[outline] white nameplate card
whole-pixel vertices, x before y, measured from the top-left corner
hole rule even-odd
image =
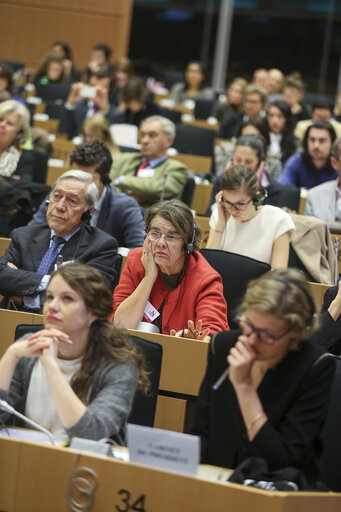
[[[128,424],[127,431],[127,436],[130,461],[136,463],[184,474],[196,475],[200,456],[200,438],[196,436],[131,424]]]
[[[144,320],[148,322],[153,322],[160,314],[148,300],[143,315]]]
[[[148,167],[141,169],[138,170],[137,175],[138,178],[153,178],[155,172],[153,168],[146,168]]]

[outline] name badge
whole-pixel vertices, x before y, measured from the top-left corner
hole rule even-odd
[[[137,175],[138,178],[153,178],[154,176],[154,169],[152,168],[146,168],[138,170]]]
[[[143,319],[148,322],[153,322],[160,314],[149,301],[148,301],[145,308],[143,316]]]

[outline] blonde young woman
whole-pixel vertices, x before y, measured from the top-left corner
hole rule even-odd
[[[287,267],[289,255],[289,246],[291,234],[295,229],[294,223],[286,212],[275,206],[261,204],[265,193],[264,189],[260,186],[256,174],[249,168],[242,165],[235,165],[226,170],[222,182],[222,188],[216,196],[216,207],[213,211],[210,220],[210,233],[206,248],[220,249],[248,256],[270,264],[274,268],[283,268]]]
[[[85,119],[82,125],[81,130],[81,134],[83,137],[84,142],[88,142],[94,140],[102,141],[106,143],[109,149],[114,160],[118,158],[121,154],[120,150],[114,141],[111,134],[110,130],[110,126],[108,121],[103,115],[99,113]]]

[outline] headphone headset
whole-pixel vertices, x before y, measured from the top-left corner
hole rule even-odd
[[[252,204],[255,206],[259,206],[262,202],[262,201],[268,197],[268,193],[266,189],[262,187],[260,187],[260,194],[255,196],[252,200]]]
[[[81,221],[84,222],[90,221],[91,217],[91,214],[89,210],[88,209],[84,211],[81,216]]]
[[[272,280],[286,284],[291,284],[295,286],[301,291],[302,291],[306,298],[309,304],[311,309],[311,313],[310,317],[307,321],[306,325],[307,327],[311,326],[317,317],[318,316],[315,311],[316,310],[314,301],[313,300],[311,296],[301,283],[294,281],[290,279],[283,279],[279,277],[271,277]]]
[[[193,220],[193,234],[191,242],[188,243],[184,245],[184,252],[188,255],[192,253],[194,249],[194,244],[197,238],[197,232],[196,232],[198,227],[197,225]]]

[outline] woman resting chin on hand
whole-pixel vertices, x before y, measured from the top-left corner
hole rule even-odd
[[[46,293],[44,308],[44,329],[14,343],[8,348],[0,362],[0,396],[20,412],[46,428],[59,438],[70,437],[84,437],[90,439],[98,439],[114,436],[119,443],[124,442],[126,424],[137,385],[144,389],[149,385],[142,361],[127,337],[106,320],[111,310],[111,289],[104,275],[98,270],[80,263],[73,263],[61,267],[52,275]],[[6,415],[2,413],[2,419],[6,420]]]

